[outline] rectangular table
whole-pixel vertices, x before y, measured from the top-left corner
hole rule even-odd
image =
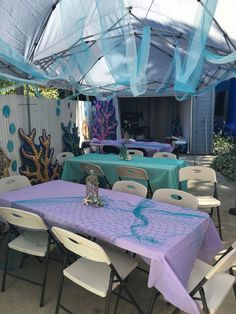
[[[130,140],[126,143],[125,140],[103,140],[101,141],[91,141],[90,146],[96,146],[100,148],[101,146],[101,148],[106,145],[111,146],[113,146],[119,148],[120,148],[124,142],[126,147],[132,149],[137,149],[141,148],[141,149],[145,150],[146,154],[148,157],[152,157],[154,153],[159,152],[172,152],[173,148],[170,144],[155,142],[154,142],[134,141]]]
[[[149,176],[152,189],[154,191],[159,188],[174,188],[178,189],[178,183],[179,179],[178,175],[179,169],[186,166],[186,162],[184,160],[180,160],[168,158],[151,158],[145,157],[133,156],[132,160],[127,161],[121,160],[118,155],[108,154],[86,154],[66,160],[63,168],[62,179],[68,181],[72,181],[76,180],[79,181],[85,176],[80,166],[81,162],[93,163],[98,165],[102,168],[108,179],[111,184],[112,184],[118,180],[116,166],[129,166],[142,168],[146,170]]]
[[[15,207],[35,213],[41,216],[49,227],[58,226],[75,232],[88,234],[124,249],[136,253],[148,260],[150,264],[150,270],[148,280],[148,287],[155,286],[164,295],[165,299],[186,312],[192,314],[199,313],[197,305],[185,290],[194,261],[197,256],[202,259],[208,261],[222,248],[221,241],[213,223],[208,214],[158,202],[119,192],[100,189],[100,195],[104,200],[104,207],[99,208],[83,205],[83,201],[86,186],[58,180],[10,192],[0,194],[0,205]]]

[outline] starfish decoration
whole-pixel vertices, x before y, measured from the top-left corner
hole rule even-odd
[[[104,205],[103,200],[98,197],[94,197],[90,195],[85,198],[84,199],[82,204],[84,205],[88,205],[87,206],[91,204],[96,206],[97,207],[103,207]]]
[[[82,204],[88,206],[90,203],[91,202],[89,196],[85,198],[84,199]]]

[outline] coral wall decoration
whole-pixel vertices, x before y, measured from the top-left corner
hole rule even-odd
[[[7,156],[3,149],[0,146],[0,179],[6,177],[10,176],[8,168],[10,167],[11,163],[11,161]]]
[[[111,139],[116,139],[116,130],[118,122],[115,118],[115,109],[113,105],[112,100],[108,101],[94,101],[93,104],[95,107],[95,111],[93,111],[93,119],[92,128],[93,138],[96,138],[100,140]]]
[[[50,147],[51,136],[46,134],[46,132],[43,128],[42,134],[39,138],[39,144],[35,144],[34,141],[36,134],[36,128],[32,129],[31,133],[28,136],[21,127],[19,130],[19,134],[24,143],[20,148],[20,153],[22,158],[23,166],[19,168],[20,174],[27,176],[32,184],[36,184],[41,183],[60,178],[61,167],[57,161],[53,166],[51,162],[54,153],[54,149]]]
[[[62,121],[61,125],[64,132],[63,137],[64,147],[64,151],[68,152],[72,152],[75,156],[81,155],[81,150],[79,146],[80,142],[80,138],[78,135],[78,126],[77,128],[74,122],[73,126],[71,131],[72,122],[70,120],[68,124],[66,127]]]

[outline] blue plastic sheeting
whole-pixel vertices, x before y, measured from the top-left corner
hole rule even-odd
[[[44,0],[40,1],[26,0],[7,1],[3,0],[0,4],[0,64],[0,76],[5,79],[22,84],[26,82],[62,88],[74,89],[79,93],[96,96],[101,99],[108,99],[116,95],[130,94],[134,96],[145,94],[153,96],[163,94],[174,94],[178,100],[194,95],[198,95],[208,91],[222,81],[236,76],[235,66],[236,54],[236,30],[232,13],[236,11],[236,0],[210,0],[195,1],[183,0],[59,0]]]
[[[236,134],[236,96],[236,79],[231,79],[229,85],[229,97],[228,112],[227,117],[228,115],[227,123],[228,127]]]

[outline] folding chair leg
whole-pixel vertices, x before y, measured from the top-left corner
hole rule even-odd
[[[85,184],[85,179],[86,181],[87,174],[85,173],[82,178],[82,179],[77,181],[81,184]]]
[[[108,187],[110,188],[108,189],[112,189],[112,187],[105,174],[104,177],[104,178]]]
[[[151,181],[147,180],[147,184],[148,194],[147,192],[148,196],[147,194],[148,198],[150,195],[150,199],[153,195],[153,192],[151,187],[150,182]]]
[[[151,298],[151,299],[148,310],[147,314],[151,314],[153,310],[154,305],[156,297],[156,290],[157,289],[153,288],[153,292]]]
[[[42,288],[40,300],[40,307],[42,307],[44,303],[44,298],[46,282],[48,270],[49,257],[50,249],[51,240],[51,236],[49,234],[48,238],[47,251],[46,253],[45,264],[43,278]]]
[[[124,285],[124,288],[130,299],[137,309],[140,314],[143,314],[143,312],[136,301],[133,296],[130,292],[128,288],[127,289],[126,285]]]
[[[27,257],[28,259],[28,255],[24,253],[20,264],[19,267],[19,268],[23,268],[24,262],[26,259]]]
[[[4,269],[3,273],[2,284],[1,291],[4,292],[5,290],[5,286],[7,271],[8,266],[9,252],[10,250],[7,244],[6,257],[5,255]]]
[[[221,224],[220,211],[219,207],[217,207],[217,212],[218,222],[219,234],[222,241],[222,235]]]
[[[37,256],[35,256],[36,260],[41,264],[42,264],[43,260],[42,260]]]
[[[211,208],[210,214],[209,214],[212,219],[213,213],[214,208]]]
[[[201,299],[203,306],[204,312],[205,314],[209,314],[209,310],[207,304],[205,296],[204,290],[202,287],[199,289],[200,297],[201,295]]]
[[[60,305],[62,293],[63,288],[64,278],[63,271],[62,274],[59,286],[57,301],[56,306],[55,314],[58,314],[59,312],[60,307],[61,303]]]
[[[119,290],[117,298],[115,307],[114,312],[114,314],[118,313],[117,312],[118,304],[119,306],[120,297],[122,290],[122,285],[120,284]]]
[[[105,310],[105,314],[108,314],[109,312],[111,300],[111,291],[112,293],[113,280],[114,276],[113,272],[111,272],[109,285],[106,301]]]
[[[68,252],[66,249],[66,251],[63,264],[63,268],[60,281],[59,286],[57,300],[55,312],[55,314],[58,314],[59,312],[59,311],[61,304],[61,299],[63,287],[64,280],[64,276],[63,271],[65,268],[67,264],[68,258]]]
[[[13,226],[9,225],[9,228],[7,240],[7,246],[5,258],[3,274],[2,283],[1,291],[4,292],[5,290],[5,285],[7,272],[9,256],[9,252],[10,250],[8,244],[10,242],[11,238],[12,231],[12,227]]]
[[[234,281],[233,289],[235,297],[236,300],[236,283]]]

